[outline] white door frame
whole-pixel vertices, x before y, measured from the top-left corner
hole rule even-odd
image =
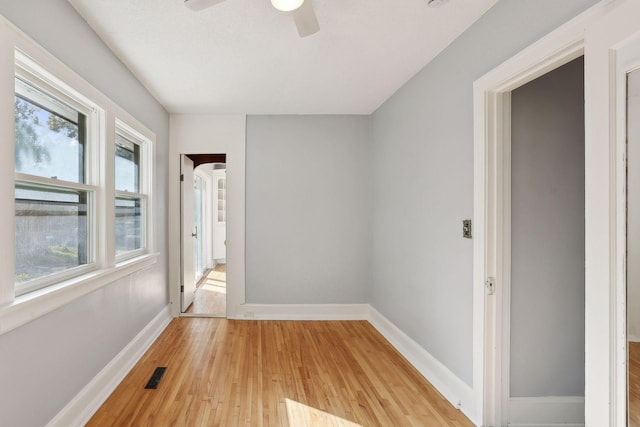
[[[180,273],[180,194],[180,154],[225,153],[229,184],[227,188],[227,210],[229,215],[227,222],[227,318],[244,318],[245,302],[245,181],[246,115],[189,115],[173,114],[170,118],[170,137],[168,162],[168,194],[169,204],[168,208],[169,298],[172,316],[176,317],[180,316],[180,291],[179,287]]]
[[[586,264],[588,271],[586,287],[586,420],[591,425],[627,425],[627,388],[626,273],[626,71],[640,67],[640,3],[636,0],[619,0],[607,15],[587,31],[585,49],[585,66],[590,72],[585,76],[586,104],[586,154],[587,188],[592,188],[587,194],[587,239]]]
[[[510,241],[510,215],[505,215],[510,206],[510,91],[582,55],[584,49],[585,29],[605,13],[607,2],[601,2],[573,19],[474,82],[474,219],[476,231],[473,244],[474,259],[473,264],[473,339],[474,359],[473,363],[476,424],[494,426],[506,425],[508,386],[508,325],[509,283],[503,280],[510,276],[509,254],[502,253],[506,241]],[[494,277],[496,285],[494,295],[488,295],[485,291],[485,280]]]

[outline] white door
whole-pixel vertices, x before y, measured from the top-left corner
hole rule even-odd
[[[626,134],[627,122],[626,118],[627,74],[640,67],[640,0],[619,0],[610,3],[607,14],[587,29],[585,40],[585,89],[586,143],[585,167],[586,181],[586,274],[585,316],[586,330],[585,421],[588,426],[627,426],[627,390],[626,371],[627,367],[626,292]]]
[[[193,303],[196,287],[195,272],[195,259],[194,259],[196,239],[196,233],[194,225],[194,162],[185,155],[181,155],[181,312],[185,312],[189,306]]]

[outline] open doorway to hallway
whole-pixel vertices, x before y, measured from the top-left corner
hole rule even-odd
[[[224,154],[199,155],[181,155],[181,261],[182,278],[181,285],[181,314],[189,316],[216,317],[226,317],[226,158]]]

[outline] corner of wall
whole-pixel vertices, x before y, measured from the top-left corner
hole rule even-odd
[[[416,342],[380,313],[373,306],[369,306],[369,311],[367,319],[396,349],[412,365],[419,371],[421,375],[455,407],[461,411],[477,425],[480,425],[476,417],[475,397],[473,389]]]
[[[149,348],[171,321],[168,305],[159,313],[134,337],[132,341],[115,356],[49,423],[47,423],[47,427],[68,427],[85,425]]]

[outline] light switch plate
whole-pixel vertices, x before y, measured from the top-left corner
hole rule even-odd
[[[463,220],[463,238],[471,239],[472,237],[472,220],[468,219],[467,220]]]

